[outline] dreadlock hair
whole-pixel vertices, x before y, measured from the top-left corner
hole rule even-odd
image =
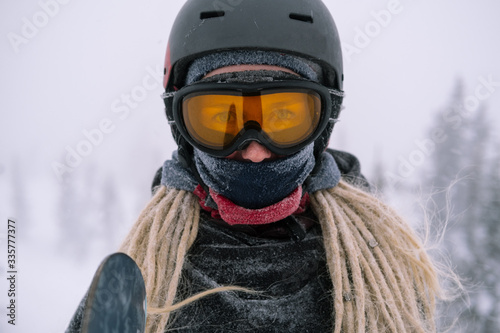
[[[311,194],[311,206],[321,224],[329,273],[333,285],[332,295],[334,326],[331,332],[394,332],[436,332],[434,320],[435,300],[439,295],[440,289],[437,272],[427,254],[422,243],[398,214],[373,196],[353,186],[342,180],[336,187]],[[198,200],[192,193],[161,186],[140,216],[121,247],[121,251],[128,253],[138,264],[144,276],[148,298],[148,318],[146,331],[152,333],[163,333],[168,323],[171,311],[212,293],[230,290],[248,290],[237,287],[222,287],[196,295],[178,304],[174,304],[185,257],[197,234],[200,211]]]

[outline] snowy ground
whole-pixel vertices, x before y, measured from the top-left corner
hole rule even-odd
[[[26,196],[26,210],[33,214],[26,220],[18,219],[12,209],[5,209],[4,205],[0,211],[1,220],[0,234],[5,234],[8,217],[16,221],[16,298],[16,326],[7,325],[5,305],[12,299],[6,294],[9,288],[4,258],[0,262],[0,302],[2,306],[2,319],[0,323],[0,332],[63,332],[79,302],[90,284],[93,275],[101,260],[119,246],[118,241],[130,227],[132,220],[132,213],[124,214],[129,223],[124,222],[117,232],[118,236],[113,242],[105,241],[107,237],[88,239],[63,239],[55,210],[58,202],[57,192],[46,190],[55,187],[49,182],[33,181],[33,192]],[[12,202],[6,192],[0,191],[2,203]],[[5,183],[6,177],[0,177],[0,185],[2,189],[8,188]],[[72,254],[75,248],[86,250],[76,256]],[[5,237],[1,237],[2,249],[6,248]],[[7,253],[2,250],[2,257],[6,257]],[[15,215],[6,215],[7,211],[11,212]],[[86,247],[75,247],[81,243]]]

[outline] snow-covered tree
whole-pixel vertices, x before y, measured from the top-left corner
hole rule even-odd
[[[491,123],[488,119],[486,109],[483,105],[475,110],[466,110],[463,103],[465,99],[463,83],[458,82],[453,92],[451,102],[438,113],[433,131],[441,131],[444,139],[435,146],[430,169],[426,170],[424,184],[430,194],[429,216],[433,217],[434,222],[441,222],[447,226],[443,246],[450,258],[454,269],[463,280],[467,294],[446,305],[441,324],[445,327],[456,320],[452,330],[456,332],[500,332],[500,324],[497,318],[500,311],[500,300],[498,296],[500,289],[498,261],[500,220],[499,200],[500,192],[499,170],[500,162],[493,163],[489,157],[492,142]]]
[[[98,228],[100,238],[104,246],[104,250],[111,252],[116,250],[119,240],[117,236],[124,215],[122,211],[123,209],[114,179],[110,176],[105,178],[102,182],[99,190],[101,191],[100,202],[96,203],[100,213]]]

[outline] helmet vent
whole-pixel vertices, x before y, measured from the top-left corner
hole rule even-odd
[[[309,15],[298,14],[296,13],[292,13],[289,15],[290,19],[301,21],[309,23],[313,23],[313,17]]]
[[[223,11],[209,11],[205,12],[201,12],[200,15],[200,19],[208,19],[212,18],[221,17],[225,16],[225,12]]]

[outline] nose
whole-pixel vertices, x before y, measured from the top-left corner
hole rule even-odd
[[[267,158],[271,158],[272,155],[271,151],[262,145],[255,141],[252,141],[246,148],[241,151],[241,155],[243,159],[251,161],[255,163],[257,163],[261,162],[265,159]]]

